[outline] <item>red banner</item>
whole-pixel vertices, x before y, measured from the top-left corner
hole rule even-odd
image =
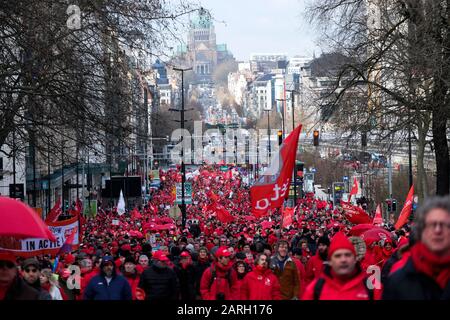
[[[373,220],[373,224],[376,225],[382,225],[383,223],[382,213],[381,209],[381,205],[379,204],[377,207],[374,219]]]
[[[351,199],[352,196],[357,194],[358,192],[358,183],[356,178],[355,176],[353,183],[352,188],[350,192],[349,198],[348,199],[348,203],[350,203]]]
[[[1,237],[0,242],[0,251],[9,251],[18,256],[25,257],[25,258],[43,254],[50,254],[54,256],[59,252],[70,236],[72,236],[71,243],[71,250],[76,250],[79,246],[79,238],[80,234],[78,217],[74,217],[68,220],[60,221],[47,224],[56,239],[55,243],[49,240],[33,238],[25,239],[18,239],[11,237]]]
[[[406,224],[412,211],[413,198],[414,192],[414,185],[412,185],[407,196],[404,206],[395,225],[395,229],[397,230],[401,228],[404,224]]]
[[[344,214],[347,220],[353,224],[372,224],[372,220],[369,216],[362,208],[355,206],[354,206],[343,201],[341,201],[341,205],[344,210]]]
[[[250,193],[252,209],[251,210],[255,216],[260,217],[267,215],[269,211],[281,207],[286,197],[287,198],[293,170],[296,158],[299,135],[302,127],[300,124],[284,141],[280,148],[279,154],[273,157],[270,166],[259,179],[255,185],[250,188]]]
[[[293,221],[294,213],[294,208],[285,208],[283,211],[283,217],[282,224],[282,228],[285,228],[291,225],[292,225]]]

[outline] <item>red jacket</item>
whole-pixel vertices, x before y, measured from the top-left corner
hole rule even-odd
[[[362,271],[350,280],[343,282],[331,277],[328,272],[324,271],[321,276],[308,285],[304,294],[301,300],[314,300],[314,289],[317,282],[320,278],[326,279],[322,289],[318,300],[369,300],[369,296],[367,288],[365,284],[365,280],[367,276],[365,272]],[[381,300],[381,289],[374,289],[374,300]]]
[[[299,285],[299,292],[298,297],[301,297],[303,294],[306,288],[307,283],[306,280],[306,272],[305,268],[303,264],[300,260],[296,258],[292,258],[292,259],[296,265],[298,272],[299,280],[300,284]]]
[[[390,274],[392,274],[398,270],[404,267],[406,264],[411,255],[411,253],[409,250],[402,255],[402,258],[393,264],[390,271]]]
[[[318,251],[314,256],[309,259],[306,265],[306,271],[305,269],[306,275],[306,285],[310,284],[312,281],[320,276],[323,270],[324,264],[323,265],[324,262],[319,255]]]
[[[243,300],[281,300],[281,296],[280,285],[277,277],[273,273],[270,269],[267,269],[262,272],[257,270],[252,271],[247,274],[244,279],[244,282],[241,289],[241,295]]]
[[[130,285],[132,293],[132,298],[133,300],[137,300],[136,297],[136,293],[140,279],[140,277],[136,270],[136,273],[134,277],[130,274],[123,273],[123,275],[127,280]]]
[[[77,295],[76,300],[83,300],[84,292],[85,289],[89,283],[92,278],[99,274],[100,271],[96,268],[95,268],[90,271],[82,274],[81,276],[80,283],[80,293],[81,294]]]
[[[223,293],[225,297],[225,300],[235,300],[239,295],[238,291],[237,276],[235,271],[232,267],[231,262],[226,269],[216,262],[213,265],[205,270],[202,276],[200,284],[200,292],[203,300],[216,300],[217,293]],[[212,277],[212,268],[216,269],[215,270],[216,276],[214,280],[211,280]],[[230,268],[230,278],[231,282],[230,284],[227,278],[227,273]],[[210,285],[211,281],[212,281],[211,287]]]

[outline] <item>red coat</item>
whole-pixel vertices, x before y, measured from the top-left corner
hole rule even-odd
[[[136,271],[136,275],[133,277],[132,275],[126,274],[124,273],[123,275],[127,280],[130,285],[132,293],[132,298],[133,300],[137,300],[136,297],[136,293],[140,279],[140,277],[138,273]]]
[[[225,300],[235,300],[239,295],[238,291],[237,276],[235,271],[230,263],[228,268],[231,268],[230,274],[231,282],[230,284],[227,278],[228,269],[221,267],[218,263],[214,262],[213,266],[206,269],[203,274],[201,279],[200,286],[200,292],[203,300],[216,300],[216,295],[219,293],[223,293],[225,297]],[[215,270],[216,274],[216,278],[212,282],[211,287],[210,284],[212,276],[212,267],[216,269]]]
[[[345,282],[338,281],[337,279],[331,277],[324,272],[320,277],[325,279],[319,299],[320,300],[369,300],[368,291],[364,283],[367,276],[365,272],[362,271],[350,280]],[[314,288],[319,278],[318,278],[309,284],[301,300],[314,300]],[[374,300],[381,300],[381,289],[374,289]]]
[[[282,298],[280,288],[280,284],[277,277],[275,275],[270,269],[266,269],[265,271],[261,272],[257,270],[252,271],[247,274],[244,279],[244,282],[241,289],[241,296],[243,300],[281,300]]]
[[[296,258],[292,258],[292,259],[296,265],[298,272],[299,279],[300,283],[299,288],[299,292],[298,297],[301,297],[303,294],[306,288],[307,283],[306,282],[306,272],[305,268],[303,264],[300,260]]]
[[[306,285],[310,284],[312,281],[320,276],[323,270],[324,264],[323,265],[324,262],[319,255],[319,253],[315,253],[317,254],[315,255],[309,259],[306,265]]]

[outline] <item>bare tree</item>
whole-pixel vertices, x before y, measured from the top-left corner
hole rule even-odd
[[[343,64],[336,76],[336,84],[328,98],[335,115],[344,130],[351,133],[369,132],[385,148],[397,139],[396,149],[410,130],[416,135],[418,166],[421,193],[426,194],[427,189],[423,159],[426,146],[429,142],[426,137],[431,132],[431,142],[434,152],[437,176],[436,183],[436,194],[448,194],[450,190],[450,159],[447,134],[450,115],[449,93],[450,73],[450,36],[448,23],[450,6],[450,1],[396,0],[357,0],[353,1],[333,0],[311,1],[309,13],[312,20],[324,28],[329,49],[342,53],[350,58],[349,62]]]

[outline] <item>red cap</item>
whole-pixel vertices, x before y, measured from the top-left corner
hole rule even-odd
[[[129,244],[125,244],[121,246],[121,249],[124,251],[131,251],[131,246]]]
[[[224,246],[220,247],[219,247],[216,253],[216,256],[217,258],[222,257],[228,257],[232,254],[228,251],[228,248]]]
[[[354,245],[350,242],[343,232],[337,232],[331,240],[331,241],[328,254],[328,259],[332,256],[335,251],[342,249],[346,249],[350,250],[356,257],[356,253]]]
[[[75,262],[75,258],[72,254],[68,254],[68,256],[67,254],[64,260],[66,264],[73,264]]]
[[[180,256],[181,257],[190,257],[190,255],[187,251],[183,251]]]
[[[0,253],[0,261],[9,261],[15,264],[17,264],[17,262],[15,257],[12,253],[6,252],[2,252],[4,253]]]
[[[169,261],[168,257],[166,255],[163,251],[160,250],[156,251],[153,255],[153,259],[161,261]]]

